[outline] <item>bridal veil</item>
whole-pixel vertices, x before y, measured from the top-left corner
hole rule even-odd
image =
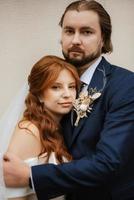
[[[18,93],[13,99],[9,106],[8,107],[6,111],[3,115],[0,120],[0,200],[6,200],[5,193],[5,189],[3,177],[3,169],[2,167],[3,153],[6,152],[9,142],[15,127],[17,123],[21,117],[25,107],[24,103],[26,96],[28,92],[28,85],[25,83]]]

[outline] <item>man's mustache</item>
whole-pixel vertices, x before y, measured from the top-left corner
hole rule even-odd
[[[81,48],[74,46],[72,47],[67,51],[70,52],[76,52],[83,53],[83,50]]]

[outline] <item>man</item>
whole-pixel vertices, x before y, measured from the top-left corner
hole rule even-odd
[[[111,36],[111,24],[110,17],[104,8],[97,1],[87,1],[83,0],[71,3],[66,9],[61,19],[60,24],[62,28],[62,34],[61,41],[63,54],[67,61],[74,64],[78,69],[81,75],[81,81],[84,82],[89,93],[87,110],[80,110],[81,106],[85,105],[83,99],[77,110],[77,123],[73,126],[71,122],[76,122],[76,119],[70,120],[70,115],[66,116],[63,122],[64,132],[64,137],[68,148],[73,157],[73,162],[63,164],[57,166],[50,164],[31,167],[32,178],[33,184],[38,197],[41,200],[46,199],[45,196],[52,196],[58,193],[67,194],[67,199],[72,200],[80,200],[84,198],[95,200],[101,199],[106,200],[110,199],[117,200],[127,200],[134,199],[134,74],[128,70],[109,64],[102,55],[112,51]],[[24,186],[28,185],[30,174],[30,168],[23,164],[13,156],[8,153],[5,157],[10,161],[4,163],[4,170],[6,183],[10,186]],[[80,111],[84,112],[84,116],[80,115]],[[92,97],[97,95],[97,99]]]

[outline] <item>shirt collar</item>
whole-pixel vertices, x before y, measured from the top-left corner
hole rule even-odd
[[[95,71],[95,70],[100,62],[102,58],[102,56],[101,56],[94,62],[96,63],[94,63],[89,67],[88,68],[82,75],[80,78],[81,81],[87,85],[89,85],[93,75]]]

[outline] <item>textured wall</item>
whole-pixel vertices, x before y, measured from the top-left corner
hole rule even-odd
[[[33,64],[41,57],[46,54],[52,54],[61,55],[61,50],[59,42],[60,40],[60,28],[58,24],[61,15],[64,9],[72,0],[37,0],[0,0],[0,101],[0,116],[2,115],[11,100],[15,95],[23,84]],[[114,47],[114,51],[108,58],[111,62],[133,70],[134,70],[133,58],[134,56],[134,12],[134,0],[99,0],[109,12],[111,16],[113,25],[113,35],[112,35]]]

